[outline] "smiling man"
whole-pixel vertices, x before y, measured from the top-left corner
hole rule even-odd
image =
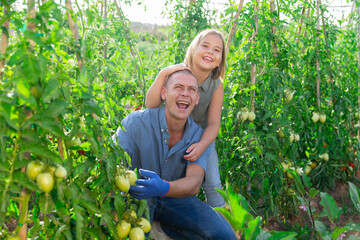
[[[130,194],[139,199],[148,199],[148,204],[150,211],[151,222],[154,220],[160,223],[162,230],[173,239],[236,239],[231,227],[223,217],[206,204],[199,200],[196,196],[203,181],[206,170],[207,159],[210,149],[205,150],[204,154],[198,159],[192,162],[186,161],[183,157],[187,148],[200,140],[203,130],[189,116],[199,99],[197,80],[189,70],[181,70],[170,75],[161,91],[161,97],[165,102],[165,106],[157,108],[133,112],[122,121],[125,131],[119,128],[115,136],[123,149],[130,155],[133,169],[138,167],[140,175],[145,178],[137,180],[137,185],[130,188]]]

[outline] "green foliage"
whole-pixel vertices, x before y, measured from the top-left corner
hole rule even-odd
[[[114,216],[121,219],[125,210],[133,209],[140,215],[149,215],[146,205],[120,193],[113,184],[117,166],[128,167],[129,160],[121,149],[111,139],[124,116],[131,111],[142,107],[146,90],[162,67],[183,61],[188,46],[197,33],[206,28],[215,27],[226,33],[230,31],[237,8],[236,2],[230,0],[228,9],[221,13],[206,9],[207,0],[198,0],[191,4],[183,0],[167,0],[168,14],[173,21],[172,25],[162,29],[155,35],[131,32],[129,20],[118,16],[123,14],[112,1],[107,3],[107,13],[94,1],[77,2],[71,15],[76,21],[80,38],[75,40],[69,26],[65,7],[53,1],[38,2],[34,32],[27,28],[29,21],[26,10],[16,11],[12,5],[15,1],[4,1],[1,10],[6,6],[10,12],[1,16],[1,24],[10,19],[9,45],[0,59],[5,61],[0,83],[0,221],[2,236],[10,235],[5,226],[13,217],[32,224],[27,237],[63,239],[117,239]],[[235,229],[248,239],[293,239],[300,235],[293,232],[268,232],[261,228],[261,223],[274,216],[286,226],[289,218],[298,214],[299,205],[305,206],[309,218],[313,220],[310,232],[319,237],[335,239],[345,232],[359,230],[358,224],[350,223],[342,228],[336,226],[341,211],[325,190],[334,188],[337,179],[345,182],[353,179],[359,169],[359,146],[357,121],[359,88],[355,80],[359,78],[358,61],[357,30],[354,25],[336,25],[327,15],[327,9],[322,5],[324,28],[319,31],[316,27],[317,19],[315,5],[307,1],[276,1],[276,12],[271,13],[269,3],[261,2],[258,13],[254,11],[255,1],[245,3],[237,23],[237,30],[231,42],[224,85],[225,91],[221,128],[217,142],[222,182],[228,182],[228,188],[222,193],[231,208],[230,212],[219,209]],[[29,179],[24,172],[27,164],[34,160],[42,161],[50,172],[52,167],[64,166],[68,174],[65,179],[56,179],[54,189],[47,195],[42,192],[36,182]],[[28,218],[22,216],[18,204],[25,201],[19,194],[25,187],[30,194]],[[253,122],[236,117],[245,108],[251,110],[253,100],[256,118]],[[351,200],[359,213],[359,192],[354,183],[349,183]],[[320,194],[323,214],[314,216],[314,207],[308,203]],[[326,123],[312,122],[313,112],[326,113]],[[256,85],[250,83],[252,64],[256,64]],[[257,35],[252,37],[256,13],[259,20]],[[330,228],[321,222],[320,216],[326,216],[332,222]],[[320,77],[320,100],[316,94],[316,77]],[[310,166],[314,166],[307,176],[300,173]],[[286,92],[293,92],[293,99],[286,101]],[[77,55],[81,56],[84,66],[79,68]],[[219,23],[212,21],[217,13],[221,15]],[[329,160],[325,161],[319,156],[329,153]],[[291,140],[293,134],[299,134],[299,141]],[[126,5],[135,1],[121,1]],[[304,7],[310,15],[302,13]],[[321,67],[316,69],[317,59]],[[278,136],[281,131],[285,137]]]
[[[271,234],[261,228],[262,218],[259,216],[255,217],[250,213],[251,209],[248,202],[246,200],[241,194],[236,194],[233,190],[230,185],[226,184],[226,190],[222,190],[218,189],[217,190],[223,197],[228,207],[222,208],[215,208],[215,210],[221,213],[227,220],[241,239],[249,240],[256,239],[295,239],[296,233],[292,232],[284,232]]]

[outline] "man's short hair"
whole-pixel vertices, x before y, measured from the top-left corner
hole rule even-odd
[[[169,75],[167,79],[165,80],[164,87],[167,87],[168,82],[172,80],[175,75],[180,74],[187,74],[193,76],[196,80],[197,81],[196,77],[195,76],[191,71],[187,69],[182,69],[184,70],[180,70],[173,73]]]

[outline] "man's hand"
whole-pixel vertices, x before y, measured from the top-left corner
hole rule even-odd
[[[188,154],[184,155],[184,159],[188,161],[195,161],[200,158],[203,153],[204,152],[206,148],[204,148],[202,144],[198,143],[194,143],[196,144],[192,144],[186,151],[186,153]]]
[[[136,182],[136,186],[130,186],[130,188],[129,193],[134,197],[138,199],[147,199],[153,197],[159,196],[160,197],[165,196],[168,192],[170,188],[170,186],[169,182],[165,181],[162,180],[155,172],[142,169],[139,169],[139,174],[146,178],[144,179],[138,179]]]

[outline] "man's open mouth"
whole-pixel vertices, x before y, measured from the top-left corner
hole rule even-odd
[[[178,107],[178,108],[183,109],[187,109],[188,108],[190,104],[187,102],[181,101],[180,101],[176,102],[176,103]]]

